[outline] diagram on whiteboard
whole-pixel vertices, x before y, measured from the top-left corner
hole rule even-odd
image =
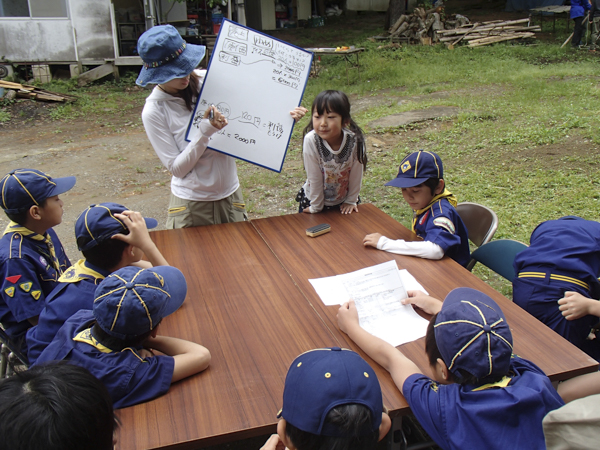
[[[313,54],[305,50],[225,19],[218,35],[205,79],[187,131],[186,140],[191,141],[199,131],[199,124],[207,108],[212,104],[228,119],[228,125],[213,135],[208,144],[209,148],[269,169],[277,172],[281,171],[294,124],[289,112],[300,105],[311,67]]]

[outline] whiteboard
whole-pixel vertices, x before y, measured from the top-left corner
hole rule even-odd
[[[288,112],[300,105],[312,63],[312,53],[224,18],[211,58],[203,85],[186,134],[186,141],[192,141],[199,132],[199,124],[207,108],[213,103],[228,120],[228,125],[212,136],[208,148],[277,172],[281,172],[295,121]]]

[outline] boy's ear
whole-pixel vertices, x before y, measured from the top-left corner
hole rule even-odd
[[[295,450],[295,448],[286,433],[286,427],[287,423],[284,418],[280,418],[277,425],[277,433],[280,439],[287,449],[291,450]]]
[[[37,205],[32,205],[28,211],[28,216],[34,220],[41,220],[42,217],[41,212],[41,208]]]
[[[442,380],[449,382],[450,378],[449,375],[449,371],[446,364],[445,363],[441,358],[438,358],[436,362],[436,366],[435,368],[436,372],[440,375]]]
[[[381,441],[388,433],[390,429],[392,424],[391,419],[387,413],[383,412],[382,415],[382,421],[379,428],[379,441]]]
[[[445,183],[444,179],[440,179],[438,184],[434,192],[435,195],[438,195],[444,192],[445,184]]]

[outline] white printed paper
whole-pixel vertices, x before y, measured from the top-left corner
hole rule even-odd
[[[329,277],[309,280],[325,305],[343,304],[351,299],[355,301],[359,316],[360,325],[368,332],[395,346],[412,341],[424,336],[429,322],[417,314],[411,305],[402,305],[399,301],[407,297],[406,290],[425,290],[407,270],[398,270],[396,262],[392,260],[382,264],[365,268],[351,273]]]

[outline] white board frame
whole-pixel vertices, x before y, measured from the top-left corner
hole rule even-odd
[[[311,69],[313,53],[229,20],[224,19],[217,37],[203,84],[186,133],[186,141],[192,141],[199,132],[199,123],[208,107],[213,103],[228,120],[229,124],[210,138],[208,148],[279,173],[282,169],[295,122],[289,112],[301,103]]]

